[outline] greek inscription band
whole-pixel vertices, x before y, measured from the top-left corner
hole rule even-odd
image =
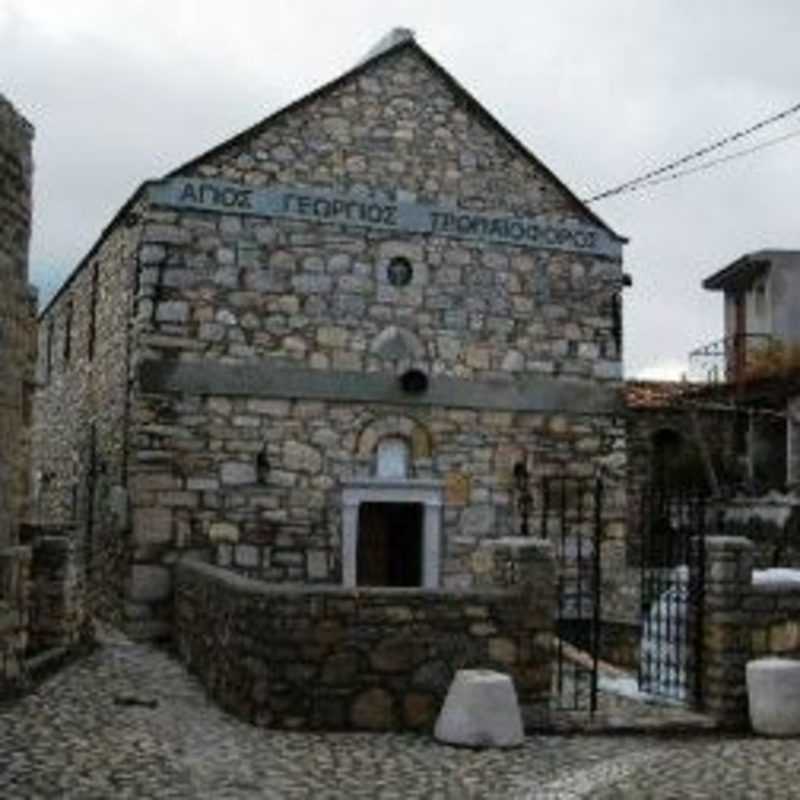
[[[350,196],[320,189],[304,190],[276,187],[252,189],[221,181],[183,178],[149,186],[149,196],[154,203],[171,207],[221,211],[296,219],[306,219],[331,224],[350,225],[483,241],[516,244],[526,247],[570,251],[617,258],[621,258],[621,243],[599,227],[569,221],[560,223],[527,218],[442,208],[409,202],[395,202]]]
[[[288,193],[283,196],[282,209],[285,214],[316,217],[328,220],[341,220],[352,223],[361,224],[377,224],[392,227],[397,226],[397,207],[393,205],[369,202]]]
[[[180,196],[181,203],[196,203],[202,205],[220,205],[226,208],[252,209],[250,198],[252,190],[226,186],[222,187],[207,183],[195,184],[187,182],[183,187]]]

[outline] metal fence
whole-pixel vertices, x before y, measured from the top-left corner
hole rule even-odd
[[[709,509],[704,497],[687,493],[670,494],[664,491],[647,491],[642,499],[641,604],[641,629],[639,671],[639,686],[641,691],[697,706],[702,705],[701,664],[701,647],[703,598],[705,575],[705,546]]]

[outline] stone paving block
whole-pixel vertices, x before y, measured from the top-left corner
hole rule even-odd
[[[800,736],[800,661],[782,658],[768,657],[748,662],[746,672],[750,719],[755,732],[771,736]]]

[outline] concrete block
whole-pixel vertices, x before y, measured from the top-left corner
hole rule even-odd
[[[489,670],[476,669],[472,670],[459,670],[454,677],[435,727],[434,736],[440,742],[471,747],[499,747],[504,748],[522,745],[524,738],[521,715],[515,689],[509,676]]]
[[[773,657],[768,657],[747,662],[746,673],[750,719],[754,732],[770,736],[800,736],[800,661]]]

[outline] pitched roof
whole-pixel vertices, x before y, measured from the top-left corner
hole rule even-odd
[[[257,134],[269,125],[319,97],[334,90],[345,82],[360,75],[377,63],[405,49],[413,50],[461,97],[472,112],[480,116],[493,128],[519,153],[541,171],[581,208],[589,218],[621,243],[626,243],[629,239],[617,233],[582,201],[543,163],[485,108],[446,70],[416,42],[412,30],[396,28],[380,40],[355,67],[277,111],[248,128],[175,168],[158,180],[175,177],[230,147]],[[45,315],[85,265],[98,251],[107,237],[155,180],[148,180],[141,183],[105,227],[87,254],[78,264],[40,313],[40,318]]]
[[[589,218],[620,242],[625,243],[629,239],[617,233],[581,200],[543,163],[504,126],[438,62],[416,42],[412,31],[397,27],[380,40],[361,62],[343,74],[277,111],[248,128],[199,155],[168,173],[165,178],[178,177],[183,172],[200,164],[206,159],[222,152],[226,149],[258,134],[268,126],[310,102],[334,90],[344,83],[360,75],[376,64],[406,49],[417,53],[434,72],[441,76],[454,92],[460,96],[473,113],[478,115],[505,139],[519,154],[532,163],[576,203]]]

